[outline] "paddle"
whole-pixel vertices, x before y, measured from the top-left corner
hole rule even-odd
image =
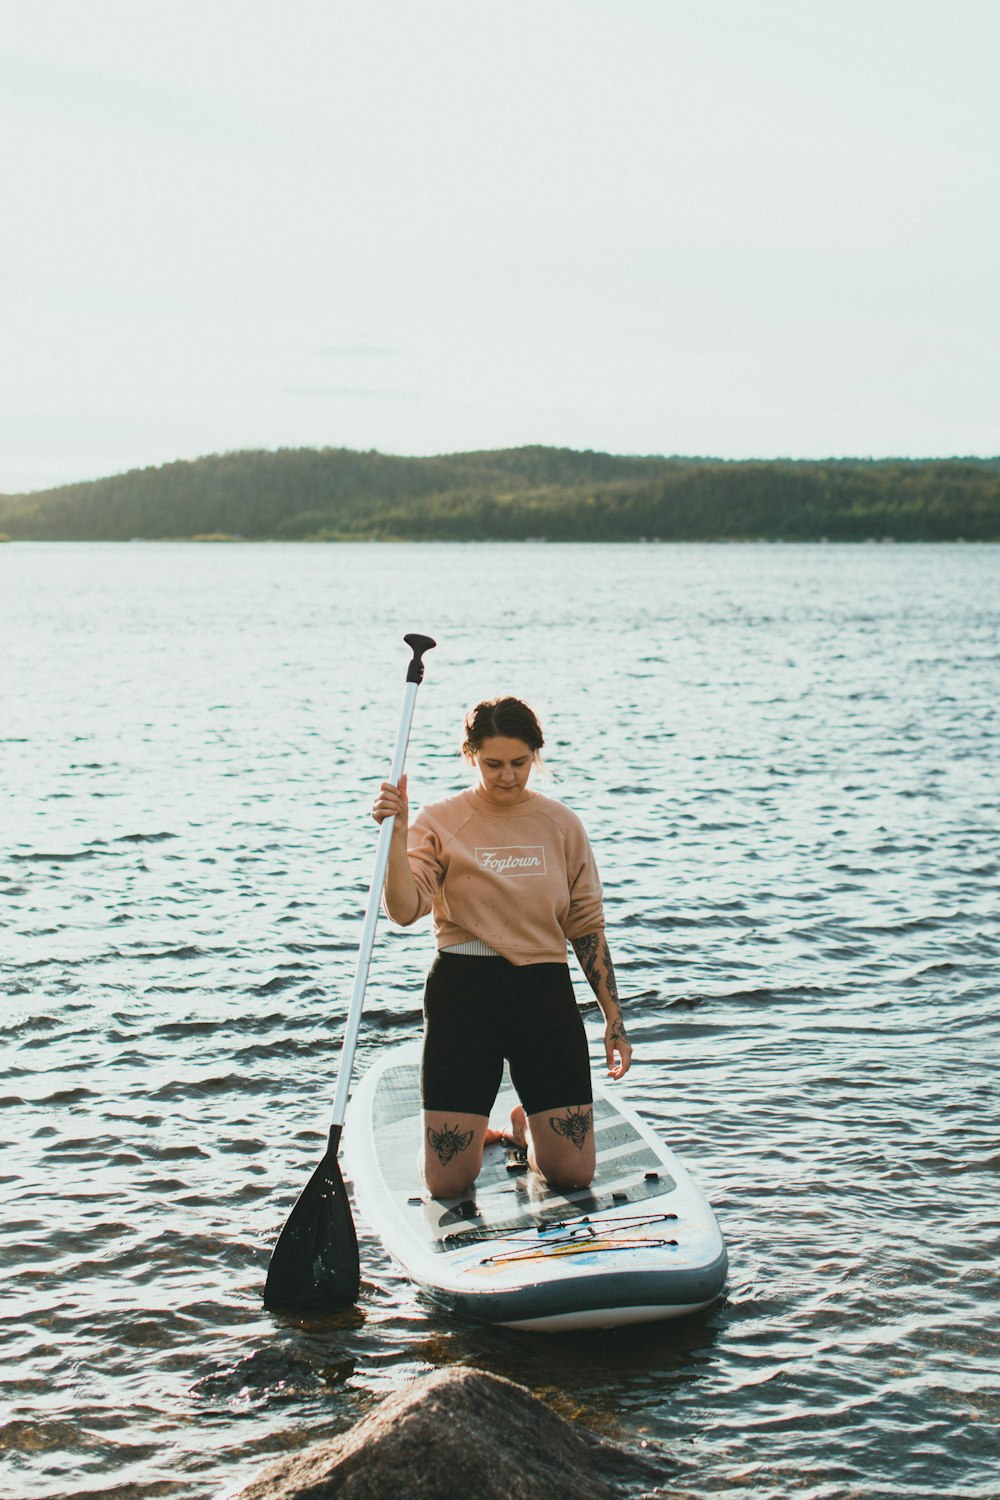
[[[360,1290],[360,1269],[356,1234],[346,1189],[337,1160],[383,884],[387,870],[394,818],[386,818],[380,826],[374,870],[359,947],[355,978],[341,1051],[336,1090],[325,1155],[296,1202],[272,1253],[264,1291],[264,1303],[278,1309],[326,1311],[354,1304]],[[402,774],[417,689],[423,677],[423,654],[437,644],[431,637],[410,633],[403,638],[413,653],[407,669],[403,709],[389,779],[397,785]]]

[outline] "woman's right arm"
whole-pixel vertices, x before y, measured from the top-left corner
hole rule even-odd
[[[383,781],[373,804],[372,816],[379,825],[389,816],[395,817],[384,890],[385,908],[391,919],[402,926],[408,926],[416,920],[420,907],[420,897],[407,854],[408,818],[407,778],[403,773],[398,786]]]

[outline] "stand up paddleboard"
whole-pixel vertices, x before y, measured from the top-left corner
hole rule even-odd
[[[499,1144],[485,1147],[482,1171],[465,1199],[431,1198],[421,1178],[422,1126],[419,1092],[419,1043],[390,1049],[369,1069],[351,1100],[345,1137],[345,1162],[360,1210],[389,1253],[420,1288],[439,1303],[485,1323],[542,1331],[597,1329],[675,1318],[704,1309],[722,1293],[728,1265],[725,1243],[711,1207],[675,1156],[639,1116],[598,1084],[593,1098],[598,1170],[589,1189],[558,1192],[524,1165],[511,1167],[511,1152]],[[516,1099],[506,1077],[496,1108],[506,1114]]]

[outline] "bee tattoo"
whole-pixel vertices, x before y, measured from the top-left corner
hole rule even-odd
[[[593,1127],[593,1109],[578,1110],[569,1110],[565,1116],[552,1116],[549,1122],[555,1132],[571,1141],[581,1151],[585,1142]]]
[[[441,1131],[437,1132],[432,1128],[427,1128],[427,1141],[443,1166],[447,1165],[454,1157],[467,1149],[473,1138],[473,1131],[461,1132],[457,1126],[449,1127],[446,1122]]]

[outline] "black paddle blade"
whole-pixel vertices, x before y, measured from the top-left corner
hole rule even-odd
[[[341,1127],[331,1127],[325,1156],[300,1195],[273,1250],[264,1291],[264,1302],[271,1308],[293,1311],[334,1311],[356,1303],[360,1288],[360,1269],[356,1233],[345,1186],[337,1158]]]

